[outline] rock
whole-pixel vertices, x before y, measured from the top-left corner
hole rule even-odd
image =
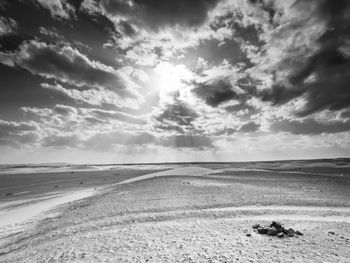
[[[259,234],[267,234],[268,229],[266,228],[260,227],[257,229]]]
[[[287,235],[291,237],[294,237],[296,233],[294,229],[290,228],[287,230]]]
[[[297,235],[302,236],[303,234],[303,233],[297,230],[296,233]]]
[[[327,232],[332,235],[335,235],[335,233],[336,232],[332,231]]]
[[[277,236],[279,238],[284,238],[285,236],[285,234],[281,232],[282,233],[278,233]]]
[[[285,234],[287,230],[283,227],[279,228],[276,228],[279,234],[280,233],[284,233]]]
[[[278,222],[275,221],[274,220],[270,226],[271,227],[275,227],[277,229],[282,228],[282,224]]]
[[[249,233],[246,234],[247,237],[251,237],[252,235]]]
[[[255,224],[251,227],[254,229],[258,229],[260,226],[260,224]]]
[[[272,227],[268,229],[266,234],[270,236],[276,236],[278,233],[277,229]]]

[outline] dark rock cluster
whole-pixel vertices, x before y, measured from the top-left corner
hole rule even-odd
[[[269,226],[261,226],[260,224],[256,224],[251,227],[260,234],[265,234],[269,236],[276,236],[279,238],[289,237],[293,237],[297,235],[303,235],[303,233],[297,230],[295,230],[292,228],[286,229],[281,223],[273,221]]]

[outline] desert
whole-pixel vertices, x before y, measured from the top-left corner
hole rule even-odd
[[[87,172],[68,172],[72,177],[70,183],[54,181],[49,187],[44,183],[26,197],[2,195],[0,218],[6,210],[20,209],[33,203],[39,203],[51,198],[49,192],[58,188],[43,190],[44,185],[48,189],[57,184],[65,189],[60,191],[69,193],[96,189],[88,195],[47,208],[34,217],[18,223],[21,227],[11,226],[16,232],[10,232],[10,225],[2,226],[1,233],[0,262],[348,262],[350,255],[348,248],[350,243],[350,161],[346,159],[294,161],[241,163],[210,163],[141,165],[121,166]],[[262,235],[252,228],[256,224],[266,225],[273,221],[277,221],[304,234],[279,238],[275,236]],[[31,199],[31,202],[21,205],[20,200]],[[40,201],[37,197],[45,195],[46,199]],[[60,173],[50,175],[58,178]],[[98,177],[101,184],[95,183]],[[74,181],[78,188],[72,187]]]

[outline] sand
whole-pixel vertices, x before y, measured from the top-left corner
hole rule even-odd
[[[181,165],[159,172],[136,169],[142,173],[101,185],[102,189],[92,196],[50,210],[52,216],[36,222],[35,226],[15,235],[4,238],[0,247],[0,262],[349,262],[350,253],[350,177],[347,162],[343,160],[337,161],[314,161],[315,170],[312,162],[289,162],[267,163],[229,164],[205,164]],[[255,233],[251,226],[256,223],[265,224],[273,220],[279,220],[287,226],[300,230],[305,235],[298,237],[279,239]]]

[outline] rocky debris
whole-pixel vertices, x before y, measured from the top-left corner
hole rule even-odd
[[[299,231],[292,228],[286,229],[281,223],[274,221],[268,226],[262,226],[259,224],[255,224],[251,227],[260,234],[265,234],[269,236],[276,236],[279,238],[299,236],[303,235],[303,233]],[[332,234],[330,230],[329,234]]]
[[[257,230],[259,234],[266,234],[268,229],[267,228],[259,227]]]
[[[266,234],[270,236],[277,236],[279,232],[278,231],[276,228],[272,227],[270,227],[267,231],[267,233]]]
[[[294,237],[296,233],[294,229],[290,228],[287,230],[287,235],[291,237]]]
[[[296,234],[300,236],[304,234],[303,233],[297,230],[296,229]]]
[[[260,224],[255,224],[251,227],[254,229],[258,229],[260,226]]]
[[[278,233],[277,236],[279,238],[284,238],[285,236],[286,235],[282,232],[280,233]]]
[[[270,227],[273,227],[277,229],[282,228],[282,224],[278,222],[273,221],[270,225]]]

